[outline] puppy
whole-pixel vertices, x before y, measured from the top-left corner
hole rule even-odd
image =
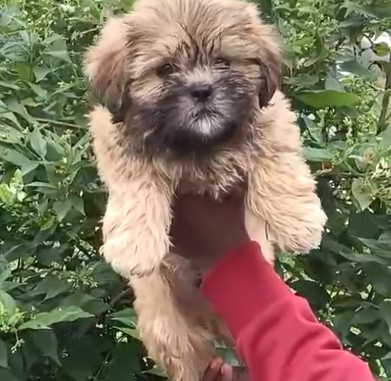
[[[217,198],[244,179],[248,181],[246,223],[251,237],[260,243],[265,257],[272,263],[274,245],[285,251],[305,253],[319,245],[326,218],[315,191],[315,182],[302,157],[302,149],[295,115],[288,102],[279,90],[281,53],[279,41],[272,28],[261,21],[253,4],[235,0],[139,0],[129,14],[109,19],[95,45],[86,52],[85,72],[93,90],[100,96],[103,106],[96,106],[90,114],[90,128],[100,176],[108,189],[109,197],[103,223],[104,244],[101,251],[114,270],[128,279],[135,290],[139,332],[150,354],[175,381],[197,381],[210,360],[215,356],[213,342],[217,339],[231,340],[229,335],[193,287],[191,270],[170,255],[169,231],[171,218],[171,205],[175,194],[186,192],[208,193]]]

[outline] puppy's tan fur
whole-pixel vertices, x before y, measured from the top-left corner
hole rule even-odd
[[[185,263],[172,262],[172,257],[167,257],[170,247],[169,232],[171,217],[171,205],[175,192],[200,191],[218,196],[247,176],[248,181],[246,223],[252,238],[260,243],[265,257],[272,263],[274,244],[285,251],[306,252],[319,245],[326,218],[315,191],[315,182],[302,157],[302,148],[295,116],[283,94],[277,90],[266,108],[254,111],[254,116],[248,127],[248,133],[240,143],[225,146],[203,164],[193,160],[168,160],[147,155],[127,119],[120,125],[112,123],[112,114],[104,107],[96,107],[90,114],[90,127],[100,175],[109,190],[107,209],[103,221],[104,245],[101,252],[117,272],[129,279],[135,291],[140,335],[151,355],[171,377],[178,381],[197,381],[206,365],[214,355],[213,339],[222,338],[229,341],[229,335],[192,286],[192,276]],[[159,59],[172,56],[179,40],[188,38],[177,23],[197,25],[194,36],[201,31],[211,37],[224,31],[221,49],[232,58],[234,68],[255,81],[257,74],[254,65],[243,63],[246,57],[258,57],[266,66],[268,77],[264,87],[272,86],[278,79],[278,64],[281,58],[279,44],[272,29],[259,20],[256,8],[251,4],[234,0],[139,0],[132,11],[124,16],[113,18],[106,24],[97,43],[86,54],[85,71],[93,87],[106,103],[118,109],[126,91],[139,102],[159,100],[162,81],[153,73]],[[206,73],[194,71],[188,76],[203,77]],[[129,89],[125,89],[129,78],[135,79]]]

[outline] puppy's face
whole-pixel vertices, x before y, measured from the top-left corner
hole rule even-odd
[[[110,21],[105,27],[97,44],[88,51],[86,58],[86,72],[92,84],[116,119],[127,123],[139,145],[153,154],[165,153],[178,154],[194,152],[204,152],[211,148],[230,142],[234,137],[245,131],[256,111],[268,104],[278,84],[280,55],[273,31],[259,21],[256,10],[252,5],[234,0],[139,0],[131,14]]]

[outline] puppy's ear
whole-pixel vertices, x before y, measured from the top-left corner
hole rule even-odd
[[[274,27],[261,21],[257,7],[253,4],[245,4],[250,21],[252,38],[258,44],[258,55],[256,58],[260,66],[261,76],[262,80],[259,91],[259,97],[260,107],[262,108],[268,105],[277,89],[281,88],[282,80],[282,43],[280,38]]]
[[[127,44],[129,44],[129,25],[127,22],[127,16],[111,18],[104,27],[95,45],[88,49],[84,58],[84,72],[89,82],[92,89],[112,114],[114,122],[122,121],[130,104],[128,89],[129,80],[127,71],[129,58],[127,54]]]
[[[261,71],[261,75],[262,81],[260,86],[258,95],[260,108],[266,107],[269,103],[277,89],[280,89],[282,80],[281,70],[278,62],[271,62],[267,63],[263,62],[260,65]]]

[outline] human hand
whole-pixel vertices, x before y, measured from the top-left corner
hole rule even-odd
[[[249,238],[245,225],[245,204],[244,200],[245,192],[245,186],[242,184],[218,200],[206,195],[202,195],[188,194],[179,196],[175,201],[173,207],[173,219],[170,233],[175,253],[189,260],[194,270],[202,272],[206,270],[211,266],[230,250],[235,248],[248,240]]]
[[[241,368],[235,368],[229,365],[224,363],[222,359],[216,357],[210,364],[206,370],[203,377],[200,381],[249,381],[249,379],[246,371]]]

